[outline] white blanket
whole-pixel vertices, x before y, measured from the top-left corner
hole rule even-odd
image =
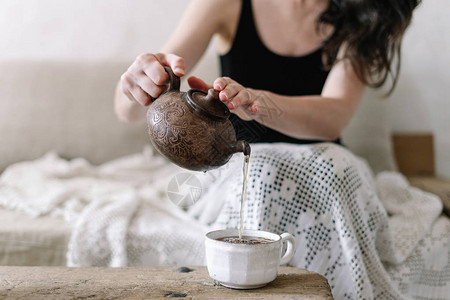
[[[450,294],[450,221],[440,214],[443,206],[437,197],[410,186],[402,175],[394,172],[382,172],[374,179],[365,162],[340,146],[327,144],[305,146],[281,144],[253,145],[249,172],[248,195],[244,217],[246,228],[267,230],[279,233],[287,231],[295,235],[298,248],[291,265],[320,273],[327,277],[336,299],[444,299]],[[35,161],[19,163],[8,168],[0,177],[0,205],[36,216],[47,214],[63,216],[73,228],[68,254],[69,266],[203,265],[204,261],[203,237],[211,229],[239,226],[239,215],[243,157],[236,154],[227,165],[205,174],[183,170],[154,155],[149,146],[142,153],[122,158],[100,166],[94,166],[81,159],[65,161],[52,152]],[[186,213],[178,204],[180,200],[194,202]]]

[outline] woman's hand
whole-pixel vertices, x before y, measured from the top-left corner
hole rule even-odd
[[[158,54],[146,53],[138,56],[125,73],[121,76],[118,87],[130,100],[143,106],[147,106],[151,104],[151,102],[167,89],[169,77],[167,73],[164,69],[164,66],[169,66],[173,70],[174,74],[181,77],[185,74],[186,70],[184,59],[176,55],[172,54],[156,53]]]
[[[228,36],[229,26],[225,26],[238,15],[237,11],[241,8],[240,1],[232,1],[192,0],[189,5],[175,30],[160,51],[160,55],[149,53],[140,55],[130,67],[122,76],[116,87],[115,98],[114,102],[116,115],[121,122],[128,123],[143,124],[146,120],[147,106],[167,88],[168,75],[164,71],[164,66],[171,67],[175,74],[181,77],[191,70],[202,56],[209,44],[212,37],[216,34],[223,36]]]
[[[259,103],[251,89],[246,88],[241,85],[235,81],[228,77],[221,77],[214,80],[213,88],[219,91],[219,99],[226,104],[229,109],[234,113],[238,115],[241,119],[246,120],[250,120],[254,119],[257,114],[259,110]]]
[[[242,86],[235,81],[227,77],[223,77],[217,78],[212,86],[206,83],[202,79],[192,76],[188,78],[188,83],[191,88],[201,90],[205,92],[212,88],[216,89],[219,93],[219,99],[226,104],[229,109],[243,120],[252,120],[258,112],[258,106],[259,102],[254,100],[255,98],[251,90]]]
[[[209,89],[213,88],[213,86],[204,82],[203,80],[199,78],[194,76],[190,76],[187,80],[188,83],[191,89],[195,89],[200,90],[204,92],[208,92]]]

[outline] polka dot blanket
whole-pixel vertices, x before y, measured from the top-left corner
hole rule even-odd
[[[289,265],[320,273],[327,278],[335,299],[450,299],[450,220],[441,214],[442,205],[438,197],[410,186],[405,178],[397,172],[382,172],[374,176],[365,161],[341,146],[328,143],[310,145],[268,144],[252,145],[247,186],[247,200],[244,207],[244,227],[278,233],[288,232],[294,235],[296,242],[296,252]],[[73,228],[67,256],[69,266],[109,266],[204,265],[204,234],[210,230],[239,227],[244,157],[237,154],[225,166],[206,173],[187,171],[162,162],[156,155],[144,153],[96,167],[83,162],[66,162],[53,155],[5,171],[0,182],[0,204],[35,215],[50,214],[63,215]],[[29,195],[39,193],[40,203],[34,203],[25,191],[19,193],[22,181],[32,178],[35,185]]]

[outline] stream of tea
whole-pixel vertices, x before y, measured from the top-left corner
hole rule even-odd
[[[241,198],[240,217],[239,240],[240,239],[241,241],[244,228],[243,223],[244,225],[244,205],[246,201],[247,195],[247,178],[249,162],[249,155],[245,155],[244,161],[243,172],[243,185]]]

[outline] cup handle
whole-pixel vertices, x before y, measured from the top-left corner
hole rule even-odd
[[[287,247],[285,252],[283,256],[281,257],[280,264],[281,265],[287,264],[292,258],[295,252],[295,240],[293,236],[289,233],[282,233],[281,236],[281,241],[282,245],[285,241],[287,243]]]

